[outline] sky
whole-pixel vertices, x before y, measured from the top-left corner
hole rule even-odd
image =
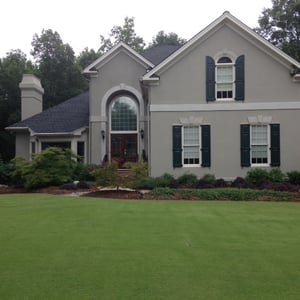
[[[51,29],[59,33],[64,43],[68,43],[73,49],[77,56],[85,47],[96,50],[100,47],[100,35],[107,37],[114,25],[123,26],[125,17],[134,17],[136,34],[144,39],[147,45],[157,33],[162,30],[166,33],[173,32],[180,37],[188,40],[221,15],[224,11],[228,11],[251,28],[258,26],[258,19],[264,9],[272,6],[271,0],[256,0],[252,1],[238,0],[216,0],[212,1],[194,0],[179,1],[175,0],[153,0],[149,1],[131,0],[83,0],[2,0],[0,4],[1,15],[0,24],[1,41],[0,46],[0,58],[5,57],[7,52],[13,49],[20,49],[31,59],[30,53],[32,40],[35,33],[40,35],[43,29]]]

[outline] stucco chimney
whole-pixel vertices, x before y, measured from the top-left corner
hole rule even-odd
[[[42,112],[43,106],[43,99],[44,89],[42,88],[40,80],[34,75],[30,74],[23,74],[22,82],[19,85],[19,86],[21,90],[21,119],[23,120],[32,116],[38,113]]]

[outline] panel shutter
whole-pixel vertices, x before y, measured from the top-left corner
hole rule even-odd
[[[235,84],[236,94],[235,100],[244,100],[245,98],[245,57],[246,56],[242,55],[237,58],[235,67],[236,73],[236,80]]]
[[[210,125],[203,125],[201,126],[202,132],[201,142],[202,148],[202,162],[201,166],[204,167],[210,167],[211,165],[211,138]]]
[[[271,131],[271,166],[280,166],[280,124],[272,124],[270,125]]]
[[[247,125],[244,124],[240,125],[240,133],[241,151],[241,166],[244,167],[249,167],[250,165],[250,125]]]
[[[206,95],[207,101],[214,101],[216,100],[215,95],[215,63],[213,58],[209,56],[207,56],[206,59]]]
[[[173,126],[173,166],[174,168],[178,168],[182,167],[182,126],[181,126],[175,125],[177,126]]]

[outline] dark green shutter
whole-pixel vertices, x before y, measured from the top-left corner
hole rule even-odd
[[[240,125],[240,133],[241,151],[241,166],[244,167],[249,167],[250,165],[250,125],[247,125],[244,124]]]
[[[246,56],[242,55],[237,58],[235,68],[236,76],[236,80],[235,84],[236,91],[235,100],[244,100],[245,98],[245,57]]]
[[[182,167],[182,126],[173,126],[173,167],[176,168]]]
[[[213,58],[209,56],[207,56],[206,59],[206,95],[207,101],[212,101],[216,100],[215,95],[215,63]]]
[[[271,133],[271,166],[280,166],[280,124],[271,124],[270,127],[271,131],[270,135]]]
[[[202,132],[201,142],[202,148],[202,162],[201,166],[204,167],[210,167],[211,165],[211,138],[210,125],[203,125],[201,126]]]

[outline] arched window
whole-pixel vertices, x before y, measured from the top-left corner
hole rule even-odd
[[[137,106],[136,101],[131,98],[130,96],[126,95],[119,95],[113,99],[111,107],[111,131],[137,131],[137,121],[138,117],[137,114],[138,110]]]
[[[219,99],[233,99],[234,81],[234,65],[232,61],[229,57],[222,57],[217,61],[216,68],[216,98]]]

